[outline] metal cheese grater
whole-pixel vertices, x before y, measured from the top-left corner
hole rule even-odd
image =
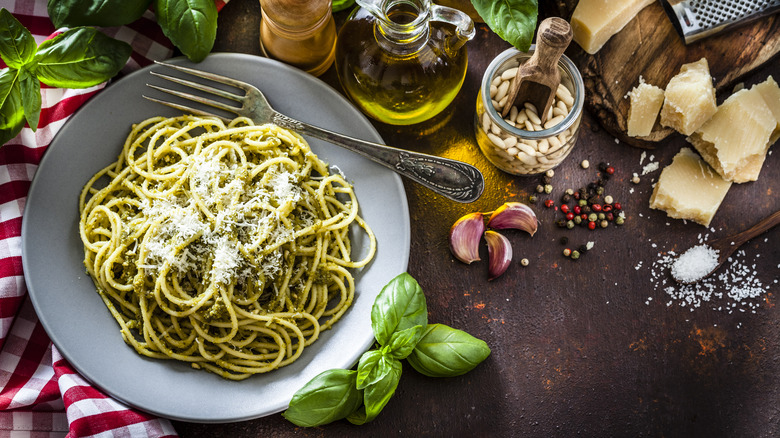
[[[772,14],[780,11],[780,0],[661,0],[663,5],[674,26],[686,44],[728,29]]]

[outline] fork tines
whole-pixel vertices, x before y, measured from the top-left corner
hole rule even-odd
[[[181,85],[242,104],[245,96],[236,94],[211,86],[153,71],[149,71],[152,75]],[[151,88],[180,98],[210,106],[237,115],[242,108],[197,95],[147,83],[146,85]],[[246,91],[246,84],[227,77],[186,67],[155,61],[157,64],[218,83],[234,87]],[[217,117],[228,122],[230,119],[213,113],[178,103],[143,95],[146,99],[183,111],[199,115]]]

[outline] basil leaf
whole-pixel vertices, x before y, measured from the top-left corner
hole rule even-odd
[[[18,69],[33,59],[37,49],[37,45],[30,31],[23,26],[7,9],[3,8],[0,11],[0,56],[8,67]]]
[[[472,5],[488,26],[500,37],[511,44],[520,51],[527,52],[532,42],[536,26],[538,10],[538,0],[471,0]]]
[[[390,371],[380,380],[366,387],[363,391],[363,398],[364,406],[352,414],[347,416],[347,420],[353,424],[360,425],[372,421],[381,411],[393,395],[397,387],[401,377],[402,365],[399,360],[385,356],[390,364]]]
[[[407,273],[402,273],[388,283],[377,296],[371,310],[372,329],[377,340],[383,346],[389,342],[393,333],[397,331],[401,331],[418,325],[427,326],[427,307],[424,294],[416,280]]]
[[[208,55],[212,48],[216,37],[217,21],[217,10],[213,0],[155,0],[155,8],[157,16],[157,21],[164,33],[179,50],[193,62],[200,62]]]
[[[33,131],[37,130],[42,102],[40,91],[40,81],[26,69],[22,68],[19,75],[20,83],[20,90],[24,116],[28,124]]]
[[[39,47],[34,60],[36,64],[32,72],[44,83],[50,86],[64,88],[85,88],[99,84],[108,80],[117,74],[126,63],[131,53],[131,47],[126,43],[107,36],[91,27],[79,27],[69,30],[49,40],[44,41]]]
[[[364,395],[356,387],[356,378],[357,372],[352,370],[333,369],[323,372],[316,376],[299,390],[294,395],[287,410],[282,413],[283,417],[295,424],[302,427],[312,427],[327,424],[346,417],[359,409]]]
[[[423,374],[432,377],[449,377],[461,375],[471,370],[488,357],[491,351],[485,342],[472,336],[466,332],[440,324],[430,324],[426,329],[422,337],[407,360],[414,369]]]
[[[48,0],[47,10],[49,16],[56,28],[65,27],[88,26],[102,26],[106,27],[123,25],[131,23],[140,18],[149,7],[151,0]]]
[[[412,352],[423,333],[423,328],[420,324],[411,328],[393,333],[389,342],[385,348],[391,356],[397,359],[404,359]]]
[[[357,389],[363,389],[367,386],[374,383],[384,377],[384,375],[390,371],[388,364],[382,360],[383,356],[382,352],[378,350],[371,350],[364,353],[361,357],[358,364],[357,371],[356,385]]]
[[[0,71],[0,144],[4,144],[8,141],[16,136],[22,129],[25,121],[21,95],[21,86],[18,77],[19,70],[7,68]]]
[[[335,12],[341,11],[351,7],[355,4],[355,0],[333,0],[332,3],[332,11]]]

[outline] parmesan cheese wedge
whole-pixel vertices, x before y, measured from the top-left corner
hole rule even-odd
[[[654,0],[579,0],[570,21],[573,33],[573,39],[589,54],[596,54],[610,38],[621,30],[645,7],[651,4]]]
[[[684,64],[677,75],[670,79],[665,91],[665,100],[661,112],[661,124],[672,128],[685,135],[690,135],[710,119],[717,110],[715,91],[706,58],[701,58],[700,60],[692,63]]]
[[[672,163],[663,169],[650,199],[650,208],[662,210],[666,212],[668,216],[673,218],[691,220],[705,226],[709,225],[732,183],[725,180],[716,172],[691,149],[684,146],[673,159]]]
[[[761,95],[777,122],[776,126],[768,142],[772,145],[780,136],[780,85],[770,76],[763,82],[754,86]]]
[[[627,135],[634,137],[645,136],[649,135],[658,117],[659,112],[664,102],[664,91],[660,88],[644,82],[640,79],[640,84],[629,93],[630,101],[630,105],[627,123]]]
[[[772,142],[771,138],[776,135],[780,121],[766,102],[772,101],[776,107],[780,107],[780,89],[776,83],[770,83],[770,78],[765,83],[736,92],[723,102],[711,119],[687,139],[699,152],[702,156],[724,179],[739,183],[756,180],[764,163],[767,151]],[[776,108],[777,113],[780,117],[780,109]]]

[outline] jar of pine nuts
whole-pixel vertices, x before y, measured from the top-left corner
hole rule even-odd
[[[508,101],[508,92],[514,80],[518,66],[530,58],[536,48],[533,44],[527,54],[511,48],[503,52],[492,61],[485,72],[476,104],[475,131],[477,141],[482,152],[490,162],[505,172],[517,175],[535,175],[556,167],[567,157],[576,143],[581,122],[584,99],[584,85],[580,72],[569,58],[563,55],[558,64],[561,81],[544,125],[540,124],[539,110],[529,103],[514,105],[504,119],[501,114]]]

